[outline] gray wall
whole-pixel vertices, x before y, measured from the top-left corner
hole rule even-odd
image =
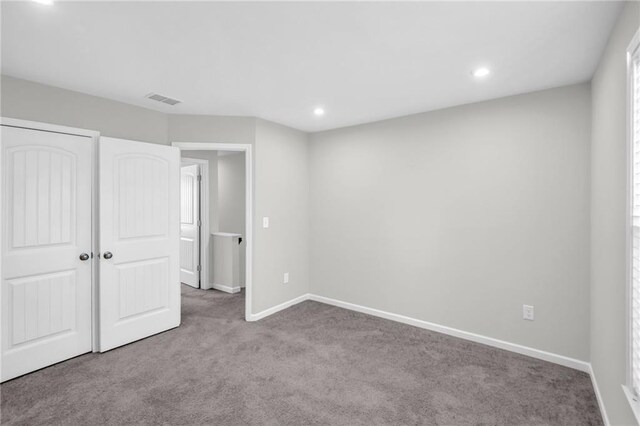
[[[590,89],[588,83],[314,134],[310,149],[312,291],[320,295],[412,317],[584,360],[589,360],[589,184]],[[522,304],[535,305],[536,320],[532,322],[522,320]]]
[[[254,312],[258,312],[309,292],[309,228],[308,137],[305,133],[283,126],[258,119],[256,128],[255,197],[255,252],[263,254],[254,260],[254,281],[266,282],[254,286]],[[270,217],[270,227],[266,229],[262,228],[262,219],[265,215]],[[290,272],[290,283],[283,284],[283,272]]]
[[[243,153],[218,156],[218,190],[219,210],[220,214],[219,219],[219,231],[245,234],[245,157]]]
[[[2,75],[1,80],[0,116],[49,123],[99,131],[104,136],[164,144],[168,144],[168,120],[166,114],[107,99]]]
[[[256,130],[256,119],[251,117],[219,116],[195,115],[172,115],[168,116],[169,129],[168,130],[169,134],[168,138],[170,142],[194,142],[217,143],[230,143],[253,144],[255,140]]]
[[[218,155],[218,199],[219,221],[219,230],[222,232],[238,233],[246,236],[245,219],[246,210],[245,201],[246,189],[245,166],[245,157],[244,153],[236,153],[238,154]],[[245,286],[246,242],[244,237],[243,241],[240,245],[239,255],[240,271],[240,281],[243,287]]]
[[[626,384],[627,343],[626,260],[626,230],[627,164],[628,154],[626,137],[627,123],[626,97],[627,93],[626,49],[640,24],[640,5],[634,2],[626,5],[612,34],[592,83],[591,211],[591,360],[596,379],[612,425],[622,425],[635,424],[635,420],[620,385]]]

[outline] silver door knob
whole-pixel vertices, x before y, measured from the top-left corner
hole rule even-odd
[[[108,251],[103,254],[104,259],[111,259],[113,256],[114,255],[110,252]]]
[[[79,258],[81,261],[85,261],[89,259],[90,256],[86,253],[82,253],[79,257]]]

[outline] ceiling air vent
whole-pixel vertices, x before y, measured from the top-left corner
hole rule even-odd
[[[155,93],[151,93],[147,95],[146,94],[146,98],[161,102],[167,104],[171,105],[175,105],[179,103],[181,103],[181,101],[174,99],[161,95]]]

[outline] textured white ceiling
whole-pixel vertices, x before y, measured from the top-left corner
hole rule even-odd
[[[105,2],[56,2],[52,7],[29,2],[2,2],[2,73],[172,113],[257,116],[307,131],[318,131],[590,80],[622,4],[615,2],[428,2],[321,3]],[[184,101],[173,107],[143,98],[151,91]],[[479,82],[470,75],[471,68],[486,65],[493,70],[491,77]],[[313,108],[323,105],[327,115],[315,118]]]

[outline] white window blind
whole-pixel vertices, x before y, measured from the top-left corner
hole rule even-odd
[[[640,54],[637,50],[631,58],[631,93],[632,97],[630,101],[631,113],[631,141],[632,145],[631,196],[632,201],[631,224],[632,251],[631,268],[632,287],[631,292],[632,297],[631,322],[631,353],[632,385],[636,395],[640,390]]]

